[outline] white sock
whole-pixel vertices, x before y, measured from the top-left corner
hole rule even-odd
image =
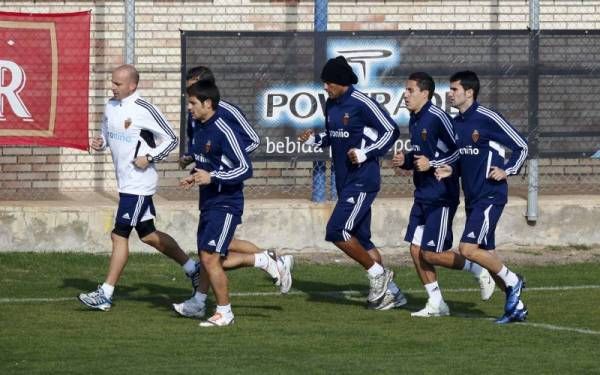
[[[222,305],[224,306],[218,305],[217,304],[216,311],[216,312],[226,316],[232,314],[231,304],[227,304],[229,305]]]
[[[504,265],[503,265],[501,270],[497,274],[505,283],[507,287],[513,287],[517,284],[518,280],[518,278],[516,274],[511,271]]]
[[[188,275],[192,275],[196,270],[196,262],[191,259],[189,259],[182,265],[183,269],[187,276]]]
[[[199,304],[200,304],[204,305],[208,295],[200,292],[195,292],[194,296],[193,297],[195,301]]]
[[[463,268],[464,271],[467,271],[472,273],[475,277],[479,277],[483,269],[480,265],[467,259],[465,259],[465,264]]]
[[[367,271],[370,277],[373,278],[378,276],[384,273],[384,269],[379,263],[375,262]]]
[[[523,302],[521,301],[523,300],[519,300],[518,304],[516,308],[518,310],[522,310],[524,307],[525,306]]]
[[[426,290],[430,301],[432,305],[437,306],[439,306],[443,300],[442,294],[437,281],[427,284],[424,285],[424,286]]]
[[[400,291],[398,287],[393,280],[388,283],[388,290],[393,294],[395,294],[399,292]]]
[[[254,267],[264,269],[266,269],[269,263],[269,257],[266,253],[262,252],[260,253],[254,254],[255,257],[254,262]]]
[[[105,296],[110,299],[111,299],[114,292],[115,287],[106,283],[103,283],[101,287],[103,291]]]

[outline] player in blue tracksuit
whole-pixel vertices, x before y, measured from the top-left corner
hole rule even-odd
[[[241,139],[243,147],[249,155],[258,148],[260,144],[260,138],[247,119],[245,115],[240,108],[230,103],[220,99],[217,111],[218,115],[229,124],[233,130],[237,132]],[[194,130],[199,123],[188,113],[186,130],[187,138],[187,150],[181,158],[179,162],[182,169],[193,162],[192,145]],[[200,66],[189,69],[186,75],[186,87],[190,87],[193,84],[199,81],[208,81],[215,84],[215,76],[208,67]]]
[[[292,283],[291,273],[293,266],[293,256],[289,255],[278,256],[272,249],[263,251],[250,241],[233,238],[228,246],[230,252],[252,255],[254,260],[253,266],[266,272],[273,280],[275,285],[279,287],[282,293],[286,293],[290,290]],[[248,155],[259,147],[260,139],[240,109],[231,103],[219,100],[216,110],[216,114],[231,127],[240,139],[240,145]],[[203,314],[205,293],[194,294],[190,299],[172,306],[180,314],[187,317],[198,317]],[[184,155],[179,159],[181,170],[194,161],[193,143],[196,130],[200,128],[200,121],[194,118],[191,113],[188,113],[187,132],[187,149]],[[197,82],[207,82],[214,85],[215,81],[214,75],[208,67],[196,66],[188,71],[186,77],[186,84],[188,88]]]
[[[367,270],[371,286],[368,301],[374,309],[388,309],[405,304],[406,300],[393,281],[393,272],[381,266],[381,256],[370,239],[371,206],[380,188],[380,171],[379,158],[385,155],[399,135],[397,126],[386,111],[373,100],[361,92],[354,89],[353,84],[357,83],[357,77],[343,56],[328,60],[320,74],[329,97],[325,106],[325,132],[315,135],[311,129],[305,132],[298,138],[304,142],[325,147],[330,146],[335,173],[338,201],[327,225],[326,240],[333,243]]]
[[[481,105],[476,101],[480,85],[477,75],[469,70],[455,73],[450,79],[450,88],[449,99],[453,107],[459,109],[459,113],[453,120],[456,141],[460,156],[454,167],[461,177],[466,209],[466,222],[459,248],[460,253],[468,259],[487,269],[506,294],[506,299],[504,315],[497,320],[498,324],[525,320],[528,312],[520,298],[524,283],[523,279],[505,266],[495,252],[495,229],[507,200],[508,191],[507,176],[518,174],[527,156],[528,147],[525,140],[500,114]],[[436,173],[441,179],[453,168],[445,166],[438,169]],[[511,150],[510,158],[506,161],[504,148]]]
[[[410,315],[418,317],[428,317],[449,315],[449,309],[442,296],[437,280],[435,265],[456,269],[463,269],[472,272],[480,282],[482,289],[482,298],[487,300],[491,297],[495,284],[487,271],[478,265],[467,260],[461,255],[450,250],[453,242],[452,229],[452,221],[459,202],[459,182],[456,174],[441,180],[436,179],[434,172],[437,166],[455,162],[458,156],[451,119],[444,111],[432,104],[431,100],[435,90],[435,83],[429,73],[417,72],[408,76],[404,96],[405,105],[410,111],[409,130],[412,150],[406,154],[399,152],[393,157],[393,165],[402,169],[413,170],[414,194],[414,202],[410,215],[405,241],[409,242],[411,254],[417,272],[428,294],[428,300],[425,308]]]
[[[220,95],[217,87],[211,82],[200,82],[188,87],[188,107],[193,117],[199,121],[198,127],[195,131],[191,149],[195,160],[194,173],[183,179],[181,183],[184,188],[189,188],[195,184],[200,185],[200,196],[199,200],[200,216],[197,237],[198,251],[205,272],[201,272],[201,287],[206,291],[208,282],[214,291],[217,304],[215,315],[199,325],[206,327],[231,325],[235,319],[229,301],[228,280],[222,265],[226,261],[237,261],[228,257],[228,248],[236,228],[240,224],[244,206],[243,181],[252,176],[252,169],[250,161],[239,136],[225,120],[218,115],[217,111]],[[231,257],[242,257],[247,254],[232,254]]]

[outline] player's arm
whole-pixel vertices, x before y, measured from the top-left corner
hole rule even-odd
[[[141,109],[143,114],[142,119],[141,128],[151,132],[155,139],[158,139],[162,142],[157,142],[156,147],[149,150],[148,154],[150,159],[154,162],[160,161],[166,158],[178,145],[179,140],[174,131],[173,128],[161,112],[154,106],[147,102],[143,101],[141,105],[144,109]],[[147,155],[139,155],[136,160],[136,165],[138,165],[138,159],[141,163],[142,159],[146,160],[148,159]]]
[[[448,165],[453,166],[458,159],[459,155],[455,139],[454,129],[449,116],[445,113],[442,113],[440,109],[438,113],[433,113],[439,118],[438,127],[438,141],[436,147],[439,156],[431,159],[429,163],[432,168],[437,168],[443,165]]]
[[[226,111],[228,116],[225,118],[228,124],[234,122],[238,124],[239,133],[241,137],[242,143],[245,147],[245,151],[249,154],[256,150],[260,144],[260,138],[252,126],[248,121],[244,113],[240,109],[233,105],[224,101],[222,101],[218,104]]]
[[[528,152],[528,146],[526,141],[513,126],[508,123],[502,116],[487,109],[489,112],[488,116],[492,124],[493,131],[490,137],[490,139],[511,150],[511,155],[509,160],[502,166],[493,166],[491,171],[489,177],[496,180],[500,180],[505,178],[509,175],[517,175],[526,160]]]
[[[223,170],[217,170],[208,172],[211,178],[211,183],[216,183],[226,185],[233,185],[238,184],[252,176],[252,167],[247,153],[241,146],[241,142],[238,134],[231,129],[231,127],[221,120],[217,120],[216,124],[222,134],[221,147],[222,147],[223,157],[221,160],[225,167]]]
[[[371,144],[364,148],[350,150],[349,154],[350,159],[354,164],[358,164],[370,159],[379,157],[385,155],[399,137],[399,129],[397,125],[385,110],[382,109],[379,104],[369,99],[360,112],[363,122],[377,131],[377,139]],[[350,155],[353,151],[355,158]]]
[[[107,142],[108,136],[108,122],[106,112],[103,115],[101,125],[101,134],[92,138],[90,144],[91,148],[97,151],[104,151],[108,146]]]
[[[180,169],[184,169],[190,164],[194,161],[192,150],[193,136],[193,123],[194,119],[188,111],[187,118],[186,130],[187,142],[187,148],[185,152],[180,157],[178,162]]]

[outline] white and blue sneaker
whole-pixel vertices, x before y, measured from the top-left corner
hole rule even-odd
[[[175,311],[180,315],[185,317],[194,318],[204,318],[206,311],[205,304],[201,303],[198,303],[194,297],[191,298],[181,303],[177,304],[172,304]]]
[[[506,287],[505,315],[511,315],[515,311],[521,297],[521,293],[525,286],[525,281],[521,276],[517,275],[518,276],[518,280],[517,284],[513,287]]]
[[[514,322],[521,322],[525,321],[528,315],[528,310],[526,304],[525,306],[524,304],[522,309],[517,308],[511,313],[506,313],[501,317],[496,320],[495,323],[500,324],[506,324]]]
[[[367,275],[369,279],[370,283],[370,290],[368,296],[367,301],[373,303],[377,301],[382,298],[387,290],[389,282],[393,279],[394,274],[392,270],[388,269],[384,269],[383,273],[377,276],[373,277]]]
[[[91,308],[100,310],[105,311],[109,311],[112,305],[112,301],[110,298],[106,297],[102,288],[100,284],[97,290],[87,293],[82,293],[77,297],[82,303]]]
[[[382,298],[378,302],[374,303],[369,303],[368,308],[376,310],[387,310],[401,307],[407,304],[407,300],[401,290],[394,294],[389,290],[387,290]]]

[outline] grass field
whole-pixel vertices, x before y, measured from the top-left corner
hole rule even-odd
[[[498,290],[490,302],[480,301],[476,282],[465,272],[440,271],[440,282],[453,316],[434,319],[411,319],[409,311],[422,308],[427,298],[411,267],[395,267],[397,283],[404,289],[409,300],[408,308],[382,312],[364,309],[367,280],[358,266],[296,264],[292,294],[278,295],[263,273],[254,269],[237,270],[229,274],[236,325],[220,329],[203,329],[193,320],[178,317],[171,309],[171,302],[186,299],[189,294],[188,282],[178,266],[158,255],[133,255],[115,294],[115,306],[107,313],[87,310],[74,298],[79,292],[93,290],[103,279],[108,257],[79,254],[14,254],[0,254],[0,374],[65,373],[108,374],[231,374],[455,374],[583,374],[600,373],[598,354],[600,343],[600,263],[537,267],[516,267],[528,279],[528,288],[523,295],[531,312],[527,323],[498,326],[491,320],[501,314],[504,297]]]

